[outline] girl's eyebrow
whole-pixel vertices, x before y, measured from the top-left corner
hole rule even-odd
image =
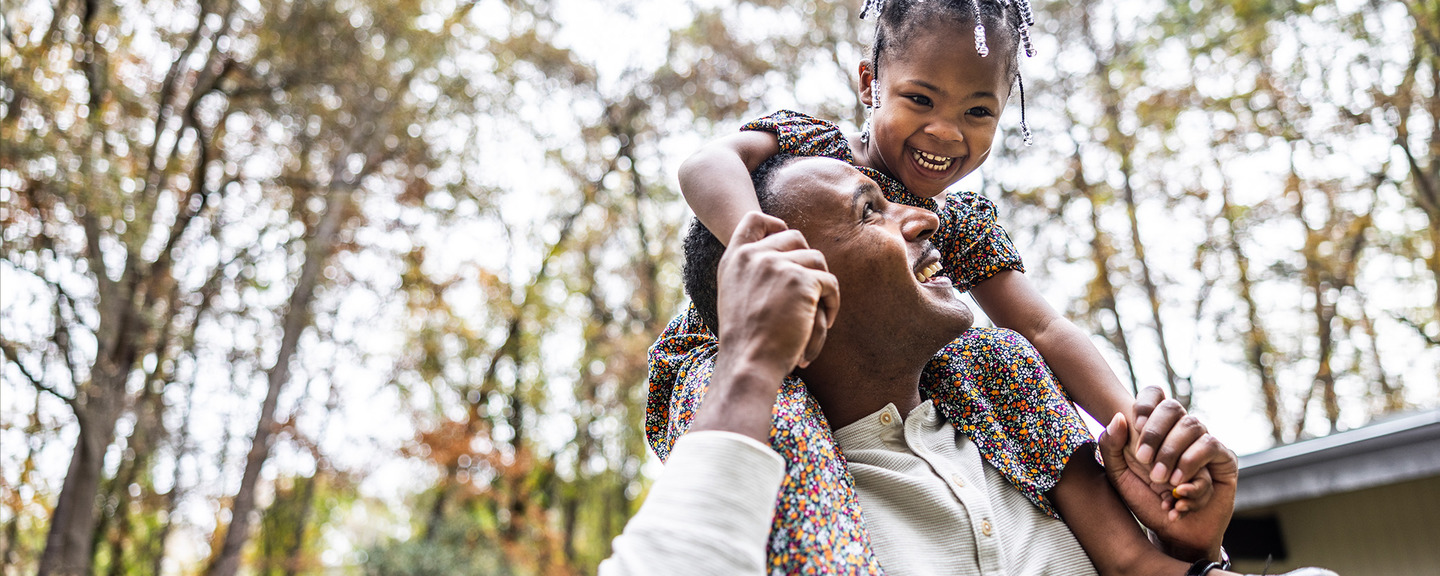
[[[909,79],[910,83],[937,93],[943,96],[948,93],[939,87],[926,81],[918,79]],[[970,95],[971,98],[992,98],[999,99],[997,94],[987,91],[981,90],[975,92]]]
[[[921,87],[941,94],[945,94],[945,91],[939,87],[926,81],[917,79],[912,79],[910,82]]]

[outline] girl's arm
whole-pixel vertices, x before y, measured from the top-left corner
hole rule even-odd
[[[1109,367],[1086,333],[1054,310],[1022,273],[1014,270],[1004,270],[972,286],[971,292],[977,302],[997,326],[1014,330],[1030,341],[1041,354],[1067,394],[1100,423],[1109,422],[1116,413],[1124,413],[1129,421],[1137,421],[1131,408],[1134,400]]]
[[[1014,330],[1029,340],[1040,353],[1066,393],[1100,423],[1111,422],[1118,412],[1135,425],[1130,433],[1130,442],[1139,461],[1150,468],[1151,480],[1175,485],[1191,482],[1198,469],[1210,462],[1183,461],[1181,456],[1206,435],[1208,429],[1176,402],[1165,398],[1159,388],[1147,387],[1135,398],[1124,388],[1084,331],[1056,312],[1020,271],[1004,270],[972,286],[971,293],[996,325]],[[1203,485],[1178,503],[1177,514],[1206,503],[1210,496],[1209,486]]]
[[[760,131],[743,131],[709,143],[686,160],[679,169],[679,178],[682,195],[701,222],[718,238],[727,244],[742,217],[748,212],[760,210],[750,173],[767,159],[781,151],[775,133]]]

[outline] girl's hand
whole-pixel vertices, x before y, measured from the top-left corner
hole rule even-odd
[[[1205,506],[1213,494],[1211,478],[1205,469],[1216,459],[1225,459],[1224,455],[1206,449],[1200,442],[1208,436],[1208,429],[1195,416],[1189,415],[1180,403],[1172,399],[1166,399],[1162,390],[1154,386],[1141,389],[1134,403],[1135,423],[1129,430],[1127,447],[1136,462],[1138,475],[1148,479],[1156,490],[1168,493],[1166,508],[1174,518]]]

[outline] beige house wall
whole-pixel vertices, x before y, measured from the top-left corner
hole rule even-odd
[[[1289,555],[1286,560],[1273,562],[1267,573],[1273,575],[1304,566],[1319,566],[1331,569],[1343,576],[1440,576],[1440,477],[1431,477],[1391,485],[1276,505],[1262,509],[1237,513],[1237,517],[1252,517],[1276,514]],[[1234,569],[1252,574],[1261,574],[1265,561],[1236,561]]]

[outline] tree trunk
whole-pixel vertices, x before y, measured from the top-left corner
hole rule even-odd
[[[101,479],[105,452],[114,440],[116,423],[124,408],[127,380],[136,361],[144,323],[133,302],[134,290],[139,283],[133,260],[128,260],[120,282],[110,281],[100,246],[102,231],[96,215],[91,211],[81,216],[85,234],[85,252],[90,274],[95,278],[101,317],[97,339],[97,353],[90,372],[91,381],[83,386],[76,382],[77,397],[74,406],[79,432],[64,482],[57,500],[37,574],[41,576],[66,576],[90,573],[96,497]],[[94,32],[102,5],[90,0],[81,6],[81,49],[77,59],[86,77],[89,108],[94,112],[88,116],[88,151],[81,154],[82,181],[96,190],[106,186],[96,173],[95,159],[100,157],[105,149],[101,119],[106,89],[105,54],[95,40]]]
[[[1375,371],[1375,382],[1378,386],[1382,395],[1382,406],[1379,413],[1386,414],[1404,409],[1403,388],[1392,383],[1380,360],[1380,352],[1379,335],[1372,318],[1366,310],[1368,306],[1363,291],[1356,291],[1360,306],[1359,318],[1361,326],[1369,341],[1368,351],[1369,359]]]
[[[1188,407],[1190,403],[1189,393],[1182,395],[1177,382],[1178,378],[1171,361],[1160,311],[1160,299],[1140,236],[1137,215],[1137,202],[1132,181],[1133,171],[1132,152],[1134,148],[1133,135],[1123,131],[1121,127],[1121,94],[1110,78],[1110,72],[1117,67],[1124,66],[1124,55],[1128,47],[1113,43],[1109,54],[1103,54],[1087,17],[1082,18],[1081,24],[1087,46],[1096,56],[1094,77],[1100,82],[1108,139],[1107,146],[1119,157],[1123,196],[1130,227],[1133,255],[1138,264],[1142,282],[1151,309],[1152,319],[1170,396]],[[1099,231],[1096,209],[1092,207],[1092,225]],[[1132,388],[1139,388],[1131,369]],[[1119,324],[1118,310],[1114,310],[1118,329]],[[1129,365],[1128,350],[1126,346],[1127,366]]]
[[[1316,281],[1312,285],[1314,300],[1314,315],[1316,320],[1319,343],[1317,354],[1318,365],[1315,377],[1315,386],[1321,391],[1324,410],[1332,433],[1337,430],[1339,406],[1335,391],[1335,379],[1332,367],[1332,361],[1334,346],[1333,320],[1335,315],[1333,303],[1328,302],[1325,294],[1329,289],[1327,283]]]
[[[1180,379],[1174,368],[1169,352],[1161,313],[1162,305],[1149,263],[1146,256],[1138,225],[1137,204],[1131,182],[1130,157],[1127,151],[1123,157],[1122,164],[1125,200],[1130,227],[1134,257],[1139,265],[1142,283],[1146,293],[1152,317],[1153,324],[1171,398],[1175,398],[1189,409],[1191,398],[1191,392],[1188,388],[1182,392],[1178,383]]]
[[[1108,331],[1107,337],[1120,353],[1125,364],[1133,394],[1138,394],[1138,382],[1120,315],[1118,314],[1116,290],[1109,277],[1111,249],[1100,223],[1100,212],[1098,195],[1091,184],[1085,178],[1077,144],[1076,154],[1073,160],[1075,175],[1074,181],[1079,190],[1087,199],[1090,206],[1090,221],[1093,233],[1091,243],[1091,258],[1095,271],[1090,297],[1086,299],[1092,309],[1090,313],[1095,314],[1095,308],[1106,311],[1112,315],[1115,325],[1114,329]],[[1102,330],[1104,326],[1096,326]]]
[[[1230,203],[1228,183],[1221,188],[1222,207],[1221,211],[1227,225],[1229,250],[1234,258],[1237,272],[1237,293],[1246,306],[1246,317],[1248,325],[1245,348],[1247,360],[1259,379],[1265,414],[1271,428],[1272,441],[1277,445],[1284,442],[1284,424],[1280,404],[1280,391],[1269,356],[1272,347],[1266,331],[1259,317],[1259,307],[1253,296],[1253,282],[1250,276],[1249,261],[1241,246],[1238,229],[1240,225],[1237,215],[1238,209]]]
[[[327,198],[325,211],[315,236],[308,242],[300,276],[293,289],[283,321],[282,341],[274,364],[268,372],[268,388],[260,413],[240,486],[231,506],[231,523],[227,529],[220,552],[204,573],[208,576],[234,576],[238,570],[241,552],[248,539],[252,513],[255,509],[255,489],[268,456],[279,396],[289,377],[289,366],[300,336],[310,323],[309,307],[323,266],[333,249],[340,222],[348,211],[350,192],[332,190]]]
[[[1429,17],[1422,8],[1409,5],[1416,27],[1414,50],[1415,55],[1396,93],[1387,97],[1397,116],[1395,143],[1405,157],[1413,190],[1412,201],[1427,216],[1427,231],[1432,247],[1430,256],[1424,259],[1436,286],[1433,303],[1435,320],[1440,323],[1440,159],[1440,116],[1440,51],[1433,48],[1434,44],[1425,40],[1427,25],[1433,35],[1434,25],[1426,21]],[[1430,118],[1428,124],[1420,129],[1429,133],[1428,145],[1418,151],[1412,148],[1410,140],[1412,135],[1409,125],[1412,119],[1422,121],[1426,115]],[[1418,77],[1427,59],[1429,63],[1429,78],[1430,94],[1418,93],[1422,90],[1416,87]],[[1433,345],[1438,341],[1424,331],[1425,322],[1415,322],[1416,329]],[[1424,117],[1413,112],[1417,105],[1425,112]]]
[[[96,497],[101,480],[105,452],[114,440],[116,423],[124,406],[125,382],[136,358],[133,346],[123,345],[120,357],[103,359],[95,368],[95,377],[78,406],[76,414],[80,429],[69,467],[58,498],[38,571],[38,576],[73,576],[88,575],[91,571],[92,536],[95,523]]]

